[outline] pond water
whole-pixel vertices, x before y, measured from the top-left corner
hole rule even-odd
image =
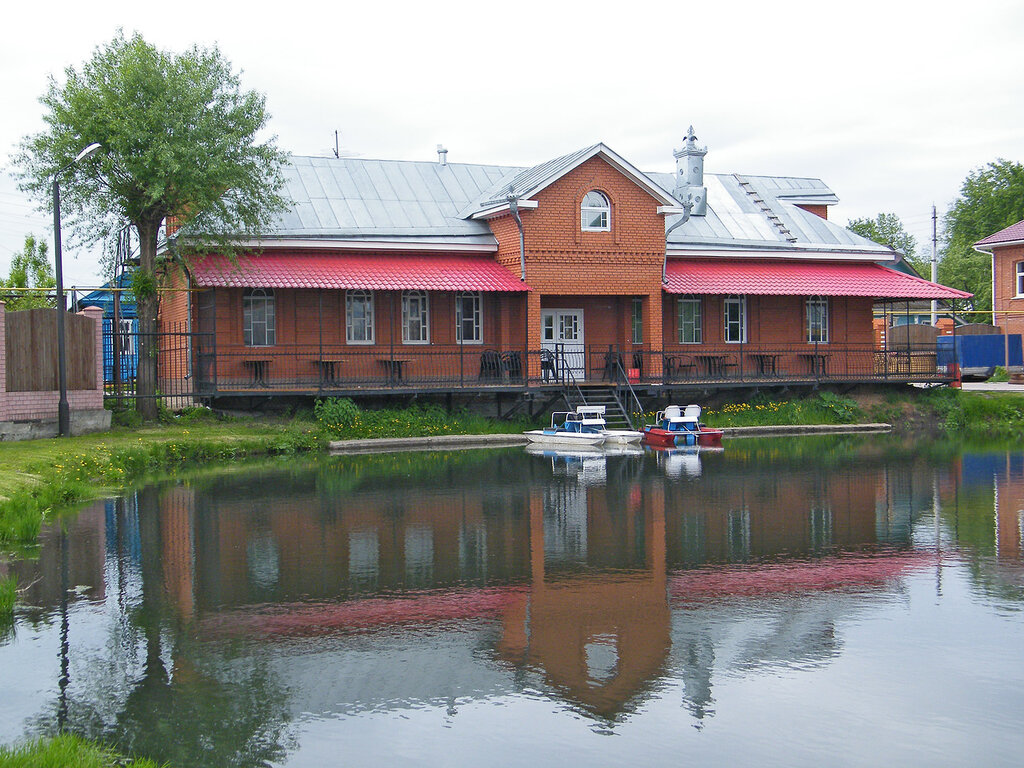
[[[1019,732],[1024,713],[1024,558],[1024,452],[963,452],[946,445],[906,447],[882,438],[832,437],[775,442],[728,441],[724,452],[651,452],[562,456],[527,453],[524,449],[352,456],[249,465],[187,476],[89,507],[64,525],[45,530],[37,555],[0,564],[29,588],[12,624],[0,627],[0,744],[63,728],[114,743],[127,752],[186,766],[653,765],[1020,765]]]

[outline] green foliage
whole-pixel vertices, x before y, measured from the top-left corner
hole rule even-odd
[[[992,376],[988,380],[989,382],[1004,383],[1009,381],[1009,374],[1006,368],[1001,366],[996,366]]]
[[[523,419],[517,420],[497,420],[461,411],[449,414],[442,407],[432,404],[418,405],[403,409],[362,410],[348,399],[330,399],[318,401],[315,410],[318,422],[324,433],[335,439],[413,437],[452,434],[478,434],[517,433],[536,426],[532,421]]]
[[[718,427],[729,427],[781,425],[834,424],[854,423],[863,420],[864,415],[857,403],[851,399],[829,392],[821,392],[815,396],[799,400],[775,401],[762,396],[756,397],[749,402],[729,403],[716,410],[707,410],[702,414],[709,426]]]
[[[17,594],[17,581],[15,577],[8,577],[4,578],[0,578],[0,622],[8,620],[12,617]]]
[[[91,742],[70,734],[60,734],[50,738],[40,739],[19,747],[8,747],[0,746],[0,768],[65,768],[70,765],[79,768],[157,768],[157,764],[148,759],[132,760],[123,758],[105,746]]]
[[[940,281],[951,286],[975,293],[972,310],[992,310],[990,257],[973,251],[973,243],[1024,219],[1024,165],[1003,159],[997,160],[972,171],[962,184],[959,197],[950,207],[944,219],[945,250],[939,266]]]
[[[873,219],[866,218],[852,219],[847,224],[847,229],[878,244],[887,246],[901,253],[910,261],[914,258],[917,245],[915,238],[907,232],[898,216],[893,213],[880,213]]]
[[[141,302],[156,296],[157,292],[157,288],[156,279],[153,273],[147,272],[140,269],[132,270],[130,284],[131,293],[137,302]]]
[[[361,410],[350,398],[329,398],[317,400],[314,407],[314,414],[321,427],[330,434],[336,435],[354,427],[359,420]]]
[[[8,278],[2,281],[2,287],[24,289],[29,288],[42,289],[39,293],[27,291],[19,291],[4,298],[7,311],[14,311],[35,308],[55,307],[54,300],[47,293],[55,287],[55,279],[48,252],[48,247],[46,241],[38,241],[30,233],[25,239],[23,250],[12,257],[10,273]]]

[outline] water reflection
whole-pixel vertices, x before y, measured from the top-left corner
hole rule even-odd
[[[681,451],[562,454],[518,450],[350,457],[307,465],[273,464],[154,487],[86,510],[61,530],[46,531],[38,560],[11,563],[37,609],[25,612],[13,637],[60,632],[60,618],[70,616],[50,697],[33,703],[31,727],[46,731],[63,725],[177,765],[263,765],[311,747],[319,723],[434,707],[452,716],[472,703],[535,695],[588,719],[599,731],[614,732],[671,691],[698,730],[721,711],[718,689],[729,679],[824,668],[846,652],[845,625],[903,591],[907,578],[941,569],[943,557],[967,560],[976,587],[1012,607],[1021,601],[1024,462],[1020,454],[967,455],[951,462],[895,457],[868,441],[813,441],[786,455],[773,443],[715,452]],[[0,665],[32,662],[33,643],[10,642],[0,650]],[[14,727],[3,739],[18,737],[29,711],[9,709]]]

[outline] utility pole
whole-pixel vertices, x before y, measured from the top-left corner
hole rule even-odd
[[[931,280],[933,283],[937,282],[937,213],[935,204],[933,202],[932,219],[933,224],[932,245],[931,272]],[[937,325],[937,300],[933,299],[931,302],[931,326]]]

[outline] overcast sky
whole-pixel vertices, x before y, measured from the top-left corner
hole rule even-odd
[[[217,46],[243,75],[243,86],[264,92],[280,148],[296,154],[332,155],[336,129],[343,152],[356,157],[435,160],[438,142],[449,148],[449,161],[531,166],[601,140],[644,171],[667,171],[690,123],[707,151],[706,172],[809,176],[823,179],[842,200],[829,216],[843,224],[850,218],[894,211],[930,255],[932,202],[945,211],[970,171],[999,157],[1024,162],[1024,3],[1016,1],[932,2],[722,2],[705,4],[636,2],[403,3],[292,2],[281,4],[159,3],[58,1],[15,4],[6,11],[0,55],[0,163],[8,170],[9,156],[22,137],[42,129],[40,97],[51,75],[61,80],[66,66],[78,67],[120,27],[166,49],[181,51],[194,44]],[[52,218],[38,213],[5,172],[0,179],[0,271],[6,276],[11,256],[30,231],[52,243]],[[66,285],[96,285],[100,277],[93,252],[79,251],[65,254]]]

